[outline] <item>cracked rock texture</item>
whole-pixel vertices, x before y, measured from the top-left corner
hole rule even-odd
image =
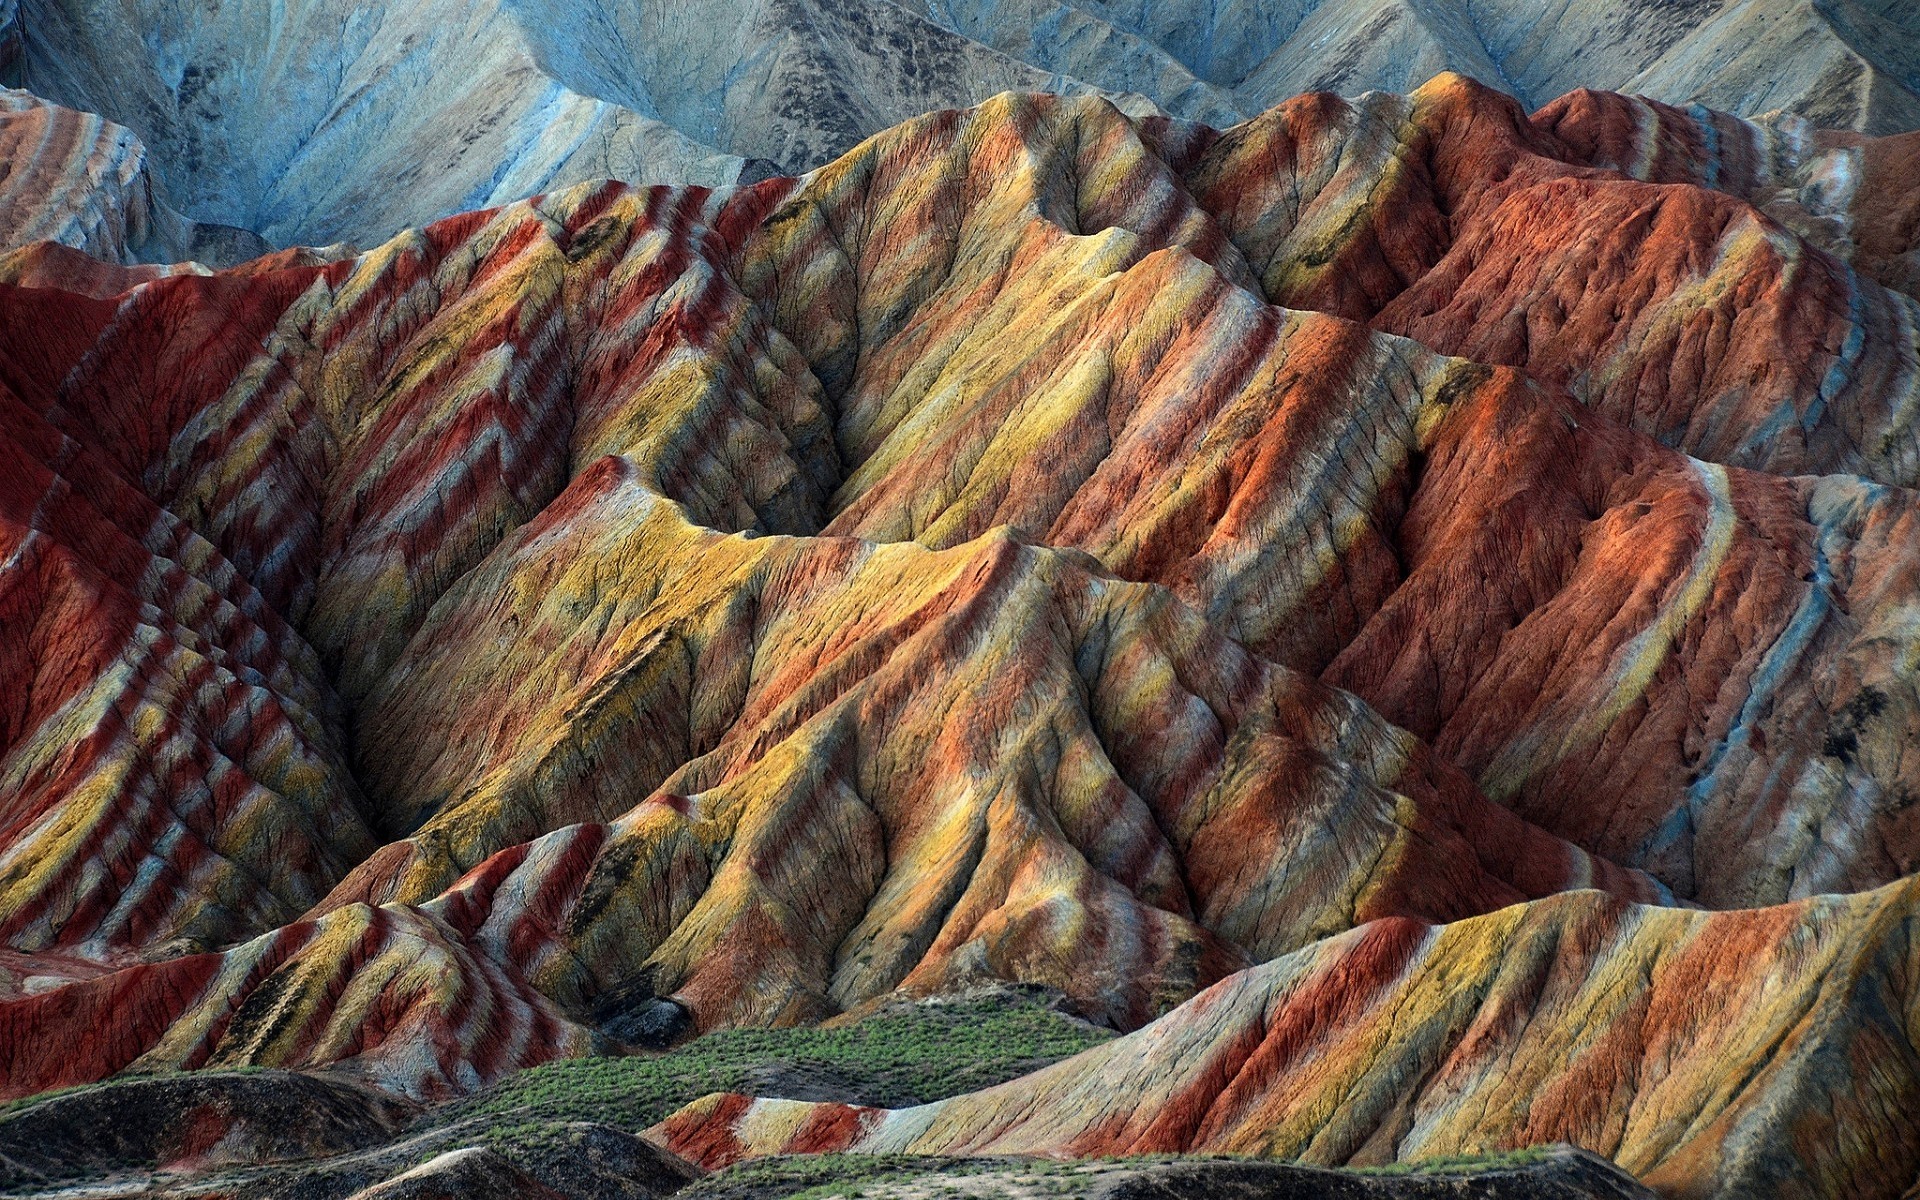
[[[1881,139],[1583,91],[1539,108],[1449,73],[1404,94],[1302,95],[1228,130],[1124,112],[1104,97],[1009,94],[897,124],[810,175],[716,188],[585,183],[406,231],[364,252],[286,250],[217,272],[115,265],[45,241],[0,256],[0,1062],[8,1097],[130,1073],[250,1066],[313,1071],[417,1101],[463,1094],[535,1062],[615,1048],[644,1011],[691,1031],[815,1022],[885,999],[1007,981],[1056,987],[1085,1015],[1136,1035],[1005,1087],[906,1114],[709,1100],[661,1132],[697,1159],[836,1147],[965,1152],[1231,1149],[1360,1164],[1563,1140],[1610,1157],[1674,1195],[1900,1195],[1920,1174],[1911,878],[1920,866],[1920,537],[1920,306],[1914,288],[1913,134]],[[490,1168],[469,1155],[393,1186],[423,1196]],[[65,211],[131,212],[111,171]]]
[[[148,143],[168,192],[192,219],[250,229],[277,245],[379,242],[400,228],[606,175],[635,182],[718,185],[818,167],[870,135],[931,109],[972,106],[1005,89],[1107,94],[1136,116],[1155,111],[1224,128],[1304,91],[1409,91],[1440,70],[1455,70],[1537,105],[1584,85],[1749,115],[1784,110],[1823,126],[1886,134],[1920,127],[1920,10],[1906,0],[1354,0],[682,0],[490,0],[464,5],[326,0],[235,0],[210,10],[178,0],[0,0],[0,83],[21,79],[38,94],[128,126]]]

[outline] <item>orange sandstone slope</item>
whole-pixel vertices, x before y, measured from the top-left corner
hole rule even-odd
[[[11,1095],[127,1070],[244,1063],[338,1067],[419,1097],[470,1089],[515,1066],[588,1049],[627,1007],[670,996],[702,1027],[812,1021],[897,990],[935,991],[984,976],[1054,984],[1098,1018],[1131,1029],[1239,970],[1352,945],[1322,940],[1376,921],[1455,922],[1580,887],[1641,903],[1767,904],[1901,879],[1920,858],[1920,696],[1913,687],[1915,299],[1897,289],[1906,219],[1862,189],[1814,206],[1793,132],[1605,96],[1574,96],[1529,119],[1498,93],[1446,76],[1410,97],[1303,97],[1227,133],[1127,119],[1102,100],[1012,96],[903,124],[812,175],[722,193],[598,184],[440,223],[343,262],[294,252],[209,276],[164,277],[30,248],[0,261],[0,612],[0,1052]],[[1745,987],[1790,952],[1763,947],[1723,966]]]

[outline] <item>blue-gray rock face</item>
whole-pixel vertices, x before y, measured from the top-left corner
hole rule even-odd
[[[18,0],[0,0],[0,86],[13,87],[18,85],[23,66],[22,43],[18,7]]]
[[[1443,69],[1459,70],[1536,104],[1580,85],[1624,90],[1746,114],[1785,109],[1824,125],[1880,133],[1920,126],[1920,7],[1903,0],[1023,0],[471,0],[466,3],[316,0],[0,0],[0,79],[11,69],[37,94],[128,126],[148,145],[167,200],[192,219],[254,229],[276,244],[370,243],[402,227],[602,175],[637,181],[718,185],[817,166],[874,132],[929,109],[970,105],[1004,89],[1107,92],[1129,112],[1153,111],[1226,126],[1301,91],[1408,90]]]

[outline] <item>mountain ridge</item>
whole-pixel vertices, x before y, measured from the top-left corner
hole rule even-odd
[[[379,242],[402,228],[603,176],[649,183],[720,185],[815,169],[877,132],[928,110],[971,107],[1006,89],[1106,95],[1135,117],[1161,113],[1225,128],[1305,91],[1410,91],[1439,71],[1458,70],[1538,105],[1585,84],[1755,116],[1777,110],[1881,136],[1920,127],[1920,23],[1898,0],[1775,4],[1770,0],[1698,0],[1680,8],[1644,0],[1606,7],[1561,0],[1548,14],[1512,0],[1330,0],[1315,4],[1210,6],[1202,23],[1180,8],[1058,0],[822,3],[817,0],[712,0],[655,11],[627,0],[499,0],[462,13],[305,0],[219,21],[192,21],[173,0],[141,0],[110,10],[99,0],[12,0],[15,77],[50,100],[130,126],[149,146],[169,198],[193,220],[248,228],[275,245]]]
[[[137,1073],[251,1066],[325,1072],[423,1102],[465,1094],[530,1064],[622,1048],[630,1032],[794,1025],[993,980],[1050,987],[1106,1025],[1205,1041],[1212,997],[1314,974],[1294,1021],[1411,1055],[1454,1054],[1459,1079],[1562,1078],[1570,1019],[1525,1040],[1521,1007],[1478,1006],[1527,961],[1573,990],[1670,951],[1693,965],[1632,994],[1675,1013],[1588,1064],[1631,1090],[1672,1029],[1728,1046],[1774,1019],[1769,979],[1825,1007],[1809,1062],[1886,1049],[1885,1104],[1843,1123],[1885,1134],[1885,1164],[1794,1140],[1840,1069],[1823,1065],[1734,1111],[1759,1132],[1690,1131],[1632,1162],[1702,1195],[1769,1174],[1870,1189],[1908,1169],[1901,974],[1920,827],[1912,609],[1920,362],[1911,210],[1884,198],[1920,134],[1878,140],[1580,91],[1529,115],[1510,97],[1448,74],[1405,96],[1303,96],[1228,131],[1124,113],[1104,98],[1016,94],[915,118],[809,175],[717,189],[589,183],[405,232],[366,252],[284,250],[222,272],[113,265],[44,242],[0,256],[1,671],[0,1048],[10,1096]],[[1499,1137],[1622,1148],[1572,1082]],[[1466,948],[1417,999],[1417,1046],[1370,1007],[1439,944]],[[755,1138],[741,1098],[674,1117],[676,1146]],[[1744,1057],[1703,1052],[1667,1084],[1688,1103],[1742,1087]],[[1332,1105],[1330,1093],[1271,1100],[1272,1128]],[[847,1139],[891,1118],[809,1108]],[[1708,976],[1746,1006],[1689,1007]],[[1399,1134],[1355,1141],[1371,1162],[1402,1156]]]

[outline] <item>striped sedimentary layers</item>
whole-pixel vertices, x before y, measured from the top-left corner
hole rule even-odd
[[[1729,118],[1578,92],[1528,118],[1516,104],[1457,77],[1440,77],[1407,97],[1299,97],[1228,133],[1190,171],[1197,198],[1220,218],[1255,268],[1270,302],[1337,313],[1477,361],[1518,366],[1620,422],[1706,460],[1784,473],[1847,472],[1906,487],[1920,470],[1911,421],[1920,396],[1915,299],[1874,279],[1897,283],[1915,232],[1904,199],[1831,201],[1876,233],[1865,272],[1852,270],[1755,207],[1792,182],[1819,208],[1822,168],[1773,133]],[[1907,138],[1864,142],[1878,161],[1912,156]],[[1906,191],[1883,174],[1880,192],[1902,198]],[[1855,254],[1856,248],[1823,233],[1827,247]],[[1608,230],[1609,235],[1567,236],[1567,229]]]
[[[0,770],[0,934],[14,951],[64,950],[111,962],[145,948],[217,944],[296,917],[374,847],[341,746],[342,716],[312,652],[213,546],[138,490],[97,450],[62,434],[25,397],[4,393],[3,489],[0,666],[8,682],[0,732],[5,764]]]
[[[193,257],[224,266],[264,253],[269,247],[258,236],[237,228],[203,224],[182,217],[162,202],[146,148],[131,130],[92,113],[64,108],[8,86],[9,56],[21,56],[17,10],[0,4],[0,160],[8,168],[0,180],[0,278],[12,283],[35,273],[38,262],[69,247],[107,263],[155,263],[143,272],[148,278],[177,273],[208,273]],[[85,282],[98,268],[64,267],[62,282],[80,291],[94,292]]]
[[[1594,893],[1574,893],[1437,928],[1399,919],[1379,922],[1234,976],[1144,1029],[1011,1083],[903,1111],[717,1094],[688,1105],[651,1132],[668,1147],[709,1167],[766,1154],[824,1152],[1081,1156],[1206,1151],[1361,1165],[1567,1140],[1606,1154],[1664,1196],[1899,1196],[1920,1170],[1920,1060],[1912,1048],[1920,1001],[1914,990],[1917,885],[1912,880],[1871,893],[1821,897],[1775,908],[1711,914],[1631,906]]]
[[[1052,221],[938,222],[948,197],[890,182],[926,160],[885,145],[812,177],[807,195],[781,201],[740,252],[748,288],[774,287],[773,318],[808,355],[837,408],[845,473],[826,532],[945,546],[1005,522],[1031,540],[1086,549],[1121,576],[1161,583],[1268,658],[1329,676],[1444,748],[1498,797],[1623,861],[1652,864],[1686,893],[1716,902],[1765,902],[1828,887],[1873,886],[1913,869],[1904,785],[1841,753],[1858,718],[1875,731],[1902,728],[1904,607],[1863,576],[1855,604],[1853,529],[1874,543],[1902,524],[1908,492],[1864,487],[1864,506],[1818,502],[1836,491],[1680,456],[1571,404],[1564,393],[1316,313],[1272,309],[1236,280],[1252,269],[1284,295],[1283,264],[1319,258],[1312,235],[1272,250],[1286,220],[1351,237],[1326,258],[1356,279],[1374,253],[1364,200],[1384,185],[1364,152],[1325,132],[1287,134],[1280,149],[1350,153],[1367,171],[1262,161],[1261,178],[1309,180],[1270,199],[1270,217],[1226,214],[1238,246],[1222,246],[1156,157],[1117,127],[1100,156],[1124,203],[1171,195],[1152,220],[1117,210],[1100,190],[1019,192],[1021,178],[949,117],[903,130],[1008,181],[976,202],[1057,211]],[[1914,347],[1807,298],[1769,296],[1781,276],[1766,260],[1728,268],[1708,227],[1696,290],[1724,306],[1704,319],[1751,336],[1709,340],[1722,373],[1818,337],[1886,369],[1876,379],[1832,388],[1841,355],[1823,352],[1776,387],[1821,409],[1834,429],[1903,419]],[[1523,193],[1501,143],[1548,140],[1493,94],[1443,80],[1422,97],[1372,101],[1430,117],[1442,134],[1406,136],[1438,157],[1449,129],[1508,129],[1477,152],[1434,161]],[[1263,194],[1227,187],[1265,133],[1249,125],[1187,165],[1201,198]],[[1648,272],[1618,286],[1683,288],[1665,240],[1648,235],[1611,252]],[[1446,242],[1501,206],[1484,196],[1475,210],[1434,202],[1430,278],[1459,253]],[[1054,149],[1030,134],[1017,153],[1059,156],[1042,178],[1086,179],[1087,122],[1074,122],[1075,143]],[[1586,173],[1601,213],[1644,184],[1526,152],[1541,173]],[[1774,227],[1771,235],[1895,314],[1908,304]],[[1718,379],[1698,372],[1661,383],[1706,411],[1721,408]],[[1276,129],[1309,123],[1345,102],[1306,97],[1262,119]],[[1828,875],[1821,828],[1877,866]],[[1777,775],[1747,757],[1799,743]],[[1007,283],[1001,263],[1035,263],[1030,286]],[[1710,854],[1696,844],[1699,826],[1723,821]],[[1650,369],[1656,349],[1646,342],[1620,352]],[[1597,787],[1615,799],[1599,808],[1570,801]],[[1737,711],[1699,703],[1706,694],[1742,697]],[[1387,236],[1416,237],[1417,206]],[[918,258],[889,240],[913,228]],[[1755,816],[1798,808],[1808,823]],[[1666,187],[1745,209],[1730,196]],[[798,272],[785,258],[828,263]]]
[[[1469,912],[1592,877],[1631,895],[1659,889],[1523,825],[1352,699],[1253,658],[1158,590],[1107,579],[1079,559],[1022,544],[1002,531],[946,551],[842,541],[743,540],[690,530],[667,505],[612,472],[574,484],[583,516],[602,528],[624,513],[621,537],[568,562],[603,589],[624,563],[677,564],[671,588],[603,621],[618,639],[560,638],[552,615],[584,600],[553,565],[552,529],[522,531],[499,560],[513,575],[437,611],[407,690],[380,697],[377,711],[398,771],[450,796],[411,839],[386,848],[335,893],[379,899],[425,896],[503,836],[535,794],[579,817],[622,807],[621,795],[654,794],[613,823],[571,827],[483,862],[431,906],[524,964],[544,989],[577,1002],[641,975],[713,1024],[817,1019],[897,988],[937,992],[979,975],[1048,982],[1103,1019],[1130,1027],[1224,973],[1382,912]],[[426,730],[446,719],[423,701],[437,691],[457,711],[468,687],[455,675],[469,637],[498,638],[505,624],[523,640],[503,666],[527,681],[527,724],[565,734],[507,758],[476,738],[447,755]],[[481,618],[475,600],[529,589],[512,577],[551,580],[539,604]],[[657,784],[645,752],[690,758]]]
[[[1907,184],[1920,144],[1920,136],[1911,133],[1879,138],[1817,128],[1802,118],[1782,115],[1751,121],[1696,106],[1680,108],[1640,98],[1586,90],[1556,101],[1535,118],[1586,161],[1652,182],[1696,184],[1739,195],[1823,249],[1850,261],[1878,282],[1911,295],[1920,295],[1920,271],[1914,254],[1920,238],[1920,208]]]
[[[292,923],[221,953],[202,953],[141,965],[0,1004],[0,1051],[11,1095],[93,1081],[121,1071],[139,1073],[227,1066],[324,1067],[395,1093],[429,1101],[471,1091],[516,1067],[587,1051],[592,1036],[524,983],[512,966],[475,953],[440,922],[415,910],[354,905],[317,919]]]
[[[1590,94],[1528,118],[1500,95],[1445,77],[1410,97],[1304,97],[1226,133],[1127,118],[1103,100],[1013,96],[908,122],[811,175],[722,191],[593,184],[438,223],[351,258],[291,251],[213,275],[161,276],[42,248],[8,257],[0,297],[6,591],[0,869],[4,1052],[16,1093],[133,1068],[341,1063],[391,1089],[436,1096],[589,1044],[631,1006],[670,996],[700,1029],[817,1020],[899,990],[933,993],[985,977],[1051,984],[1107,1023],[1134,1029],[1220,980],[1268,980],[1393,936],[1453,948],[1456,931],[1568,920],[1570,888],[1660,945],[1725,919],[1624,904],[1761,905],[1899,881],[1920,858],[1912,507],[1913,300],[1764,212],[1730,167],[1652,182],[1622,156],[1682,116]],[[1791,943],[1759,940],[1713,961],[1735,989],[1802,966]],[[1569,1116],[1509,1138],[1564,1136],[1625,1153]],[[1706,1090],[1739,1085],[1726,1056],[1690,1075]],[[47,1054],[53,1020],[87,1054]],[[1638,960],[1603,939],[1594,971]],[[1397,1137],[1378,1156],[1445,1149]]]
[[[1176,117],[1225,127],[1300,93],[1408,92],[1437,71],[1457,70],[1536,106],[1576,86],[1598,86],[1755,116],[1785,110],[1824,126],[1884,134],[1920,128],[1920,11],[1900,0],[1561,0],[1546,12],[1530,0],[1317,0],[1172,6],[1129,0],[684,0],[667,8],[625,0],[489,0],[473,4],[298,0],[207,16],[187,0],[146,0],[104,21],[91,0],[4,0],[24,14],[23,79],[38,93],[135,127],[153,149],[169,193],[194,215],[259,230],[278,244],[376,241],[403,227],[599,177],[706,185],[814,169],[893,124],[929,110],[972,106],[1005,89],[1107,94],[1133,113],[1157,105]]]
[[[144,147],[130,130],[95,115],[54,106],[22,91],[0,91],[0,153],[10,169],[0,183],[0,250],[40,241],[51,241],[73,246],[99,258],[118,261],[152,236],[159,217]],[[18,13],[0,11],[0,79],[5,79],[8,55],[18,53],[18,42],[11,27]]]

